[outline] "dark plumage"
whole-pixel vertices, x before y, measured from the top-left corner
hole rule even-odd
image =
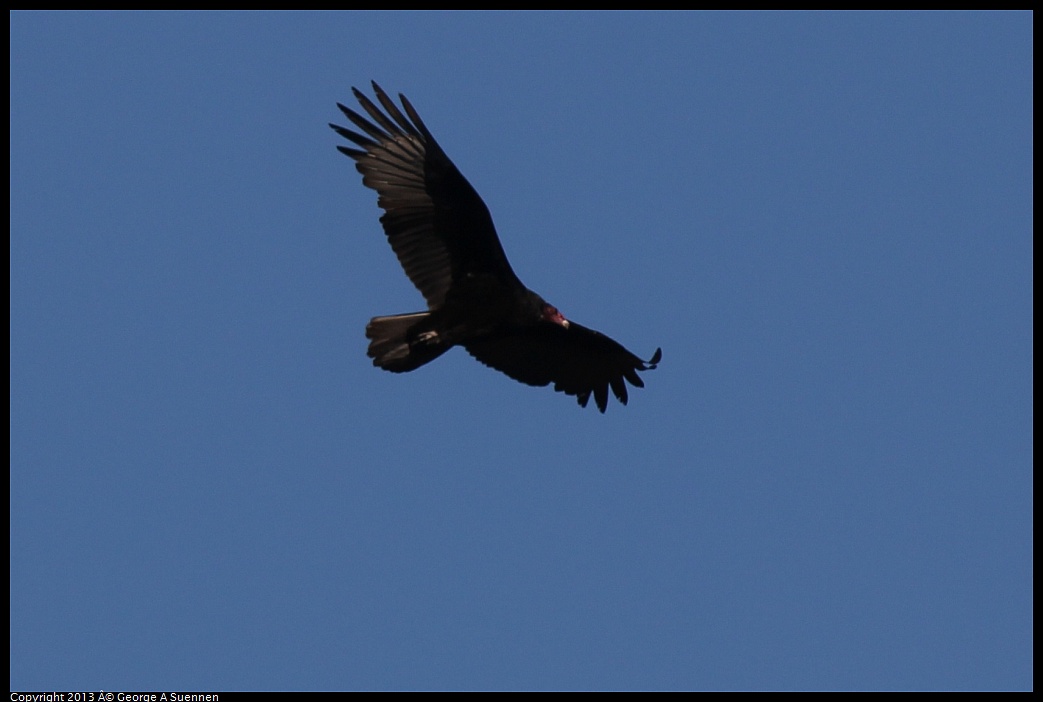
[[[584,408],[592,394],[601,413],[606,410],[609,387],[620,402],[626,405],[628,397],[625,380],[638,388],[644,385],[637,372],[654,369],[661,358],[660,348],[645,362],[607,336],[565,319],[558,310],[522,284],[509,264],[485,203],[438,145],[406,97],[399,95],[405,115],[374,81],[373,89],[383,111],[356,88],[352,92],[370,119],[338,103],[339,108],[361,133],[333,124],[329,126],[354,145],[336,147],[354,160],[365,185],[378,192],[378,204],[385,212],[379,220],[405,272],[427,301],[429,311],[373,318],[365,329],[374,365],[393,372],[408,372],[433,360],[453,346],[460,345],[479,361],[521,382],[537,386],[554,385],[554,389],[576,397]]]

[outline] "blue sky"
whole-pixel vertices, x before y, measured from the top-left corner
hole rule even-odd
[[[314,14],[12,13],[11,18],[11,689],[1030,689],[1032,685],[1032,69],[1031,14]],[[605,332],[645,358],[662,345],[663,361],[629,403],[601,414],[547,388],[523,387],[456,350],[408,376],[377,371],[365,356],[368,317],[423,309],[381,233],[375,200],[325,124],[372,79],[409,97],[444,148],[487,202],[516,273],[570,318]]]

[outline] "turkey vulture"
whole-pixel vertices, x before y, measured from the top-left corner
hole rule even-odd
[[[554,390],[576,396],[579,404],[585,408],[592,394],[601,413],[606,410],[609,388],[624,406],[629,398],[624,379],[637,387],[644,387],[638,372],[654,369],[662,356],[660,348],[645,362],[609,337],[566,319],[557,309],[522,284],[510,266],[485,203],[443,151],[408,100],[399,94],[404,114],[374,81],[372,87],[383,111],[355,87],[352,92],[370,119],[339,103],[338,107],[362,134],[331,123],[330,127],[353,144],[336,148],[353,159],[365,185],[377,191],[383,229],[403,269],[427,301],[428,311],[372,318],[367,326],[368,352],[375,366],[393,372],[409,372],[435,359],[455,345],[463,346],[474,358],[522,383],[535,386],[554,385]]]

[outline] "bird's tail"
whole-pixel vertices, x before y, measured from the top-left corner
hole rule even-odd
[[[366,327],[366,336],[371,340],[367,352],[369,357],[373,358],[373,364],[385,370],[398,373],[411,371],[433,360],[449,349],[452,345],[444,343],[436,331],[425,328],[431,312],[419,312],[407,314],[377,317],[373,318]]]

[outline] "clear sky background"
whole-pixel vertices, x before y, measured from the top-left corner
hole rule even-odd
[[[1031,14],[81,14],[11,14],[11,688],[25,689],[1031,689],[1032,683],[1033,34]],[[555,391],[518,384],[456,350],[408,376],[377,371],[365,356],[368,317],[424,308],[383,237],[376,201],[326,125],[369,79],[408,96],[447,152],[486,200],[518,276],[573,319],[607,333],[646,359],[661,345],[664,359],[625,408],[614,402],[604,416]]]

